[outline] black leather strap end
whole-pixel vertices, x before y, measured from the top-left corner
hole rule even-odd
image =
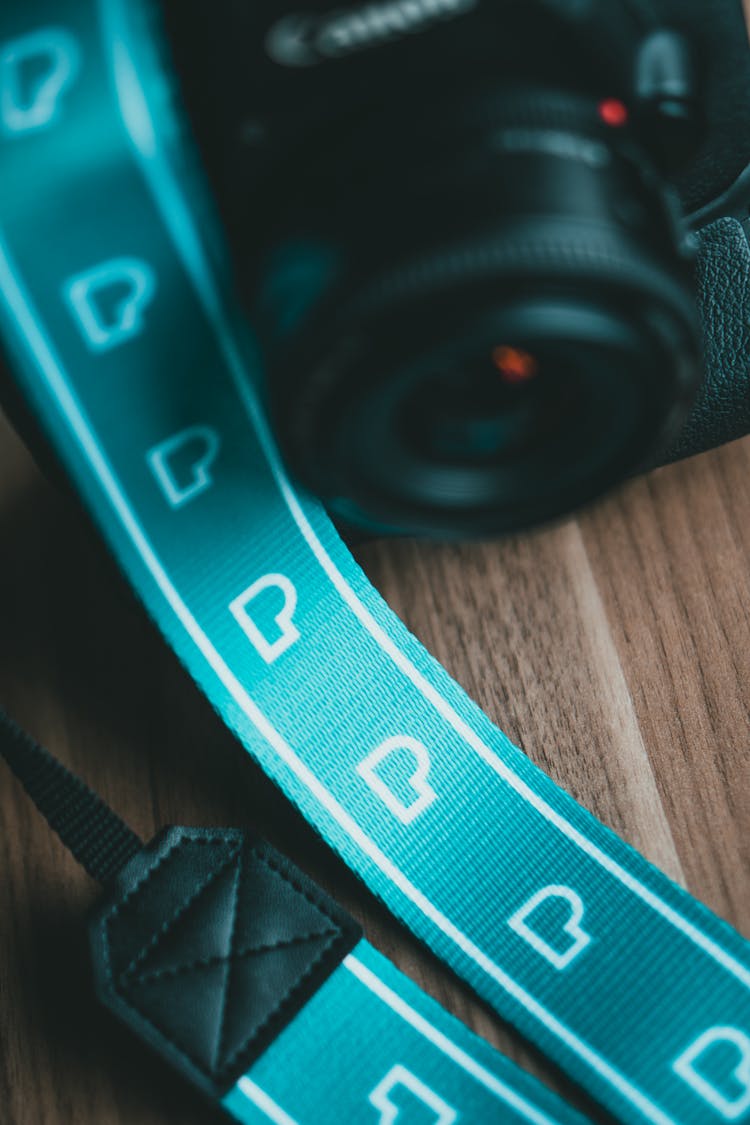
[[[361,937],[359,925],[274,849],[242,831],[169,828],[128,862],[93,918],[90,929],[96,990],[101,1002],[210,1097],[221,1097],[294,1017]]]

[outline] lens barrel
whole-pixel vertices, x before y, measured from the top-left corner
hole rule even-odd
[[[394,138],[394,121],[368,128],[366,142],[347,141],[359,221],[347,208],[340,244],[348,249],[331,269],[331,279],[298,315],[282,301],[275,314],[285,329],[269,339],[267,393],[281,447],[294,473],[344,521],[372,529],[459,537],[505,532],[559,516],[586,502],[638,468],[676,430],[688,407],[700,373],[700,349],[692,291],[690,252],[678,211],[628,125],[626,107],[559,91],[518,89],[435,114],[427,124],[405,115]],[[288,277],[302,277],[301,255],[309,252],[320,199],[311,206],[308,198],[296,226],[309,237],[286,241]],[[386,168],[371,159],[372,151],[389,159]]]

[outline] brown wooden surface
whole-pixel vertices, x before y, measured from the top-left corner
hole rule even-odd
[[[749,440],[636,481],[586,514],[553,529],[499,543],[442,547],[406,542],[369,544],[357,552],[368,574],[398,613],[472,695],[530,756],[603,820],[750,937],[750,444]],[[69,498],[42,480],[17,439],[0,423],[0,698],[23,724],[83,776],[146,838],[164,823],[254,824],[361,917],[371,940],[476,1030],[557,1085],[561,1080],[492,1017],[393,922],[291,810],[230,737],[137,606],[102,545]],[[80,924],[96,891],[4,771],[0,772],[0,846],[6,858],[0,874],[0,1119],[1,1125],[199,1125],[216,1119],[93,1006]]]

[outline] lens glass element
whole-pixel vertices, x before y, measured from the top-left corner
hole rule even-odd
[[[592,301],[530,298],[475,307],[456,320],[433,320],[429,346],[424,346],[429,331],[412,306],[410,317],[371,335],[368,356],[353,360],[359,378],[350,380],[348,406],[330,422],[325,446],[318,446],[317,460],[331,459],[348,492],[325,496],[332,510],[350,523],[362,523],[362,512],[382,518],[382,527],[432,531],[437,526],[454,528],[456,534],[506,530],[538,522],[570,509],[621,476],[652,440],[654,369],[665,360],[619,312]]]
[[[439,370],[419,382],[404,403],[401,419],[402,442],[437,463],[482,465],[492,461],[507,461],[535,447],[539,449],[550,439],[567,409],[575,408],[582,393],[581,381],[574,365],[562,373],[559,357],[548,356],[544,360],[525,349],[503,345],[476,356],[454,370]]]

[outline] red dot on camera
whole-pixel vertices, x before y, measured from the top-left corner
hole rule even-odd
[[[599,118],[608,126],[614,128],[622,128],[628,123],[629,117],[629,112],[625,103],[618,99],[614,98],[602,100],[598,107]]]

